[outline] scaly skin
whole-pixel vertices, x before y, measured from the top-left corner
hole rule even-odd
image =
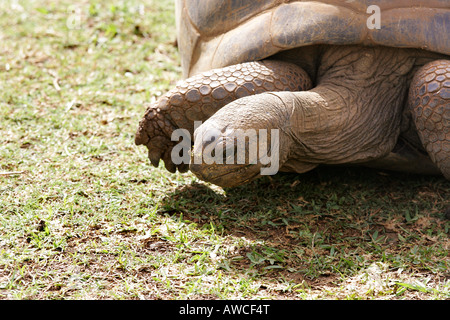
[[[417,131],[422,143],[432,160],[439,168],[446,178],[450,179],[450,60],[437,60],[423,66],[415,75],[412,81],[409,94],[409,105]]]
[[[239,64],[219,69],[215,69],[192,77],[178,83],[175,88],[169,91],[153,104],[148,107],[136,133],[135,141],[136,145],[146,145],[149,151],[148,155],[151,162],[154,166],[158,166],[160,158],[164,161],[166,168],[171,172],[175,172],[177,168],[181,172],[188,171],[188,164],[181,164],[177,166],[171,160],[171,150],[178,142],[171,141],[172,132],[178,128],[188,129],[192,137],[194,130],[194,121],[205,121],[217,111],[229,103],[240,98],[269,91],[299,91],[308,90],[312,87],[312,83],[308,75],[304,70],[292,63],[272,60],[266,60]]]

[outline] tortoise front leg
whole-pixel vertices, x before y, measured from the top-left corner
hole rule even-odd
[[[412,81],[409,93],[409,107],[411,111],[413,120],[422,143],[432,160],[438,167],[447,179],[450,179],[450,60],[437,60],[424,65],[415,75]]]
[[[135,141],[137,145],[146,145],[149,151],[148,155],[151,162],[154,166],[158,166],[160,158],[164,161],[167,169],[171,172],[175,172],[177,168],[181,172],[188,171],[188,164],[181,164],[177,166],[172,162],[171,151],[177,142],[171,141],[172,132],[177,128],[187,129],[192,137],[194,130],[194,121],[205,121],[217,111],[232,101],[243,97],[268,91],[296,91],[307,90],[312,87],[312,83],[306,72],[295,64],[272,60],[266,60],[239,64],[219,69],[208,71],[179,82],[174,88],[148,107],[136,133]]]

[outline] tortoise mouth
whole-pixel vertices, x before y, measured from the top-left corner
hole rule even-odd
[[[213,164],[209,165],[203,164],[197,164],[191,163],[189,167],[190,171],[201,180],[212,183],[221,187],[235,187],[244,184],[260,175],[260,164]]]

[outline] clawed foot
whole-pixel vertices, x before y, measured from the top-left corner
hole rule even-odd
[[[149,106],[144,116],[139,125],[135,138],[136,145],[145,145],[148,149],[148,157],[153,166],[158,167],[161,158],[164,161],[166,168],[169,172],[176,173],[177,167],[171,159],[171,152],[176,143],[171,138],[173,131],[177,129],[177,126],[173,123],[171,118],[166,114],[165,110],[161,110],[160,105],[168,104],[164,96],[154,104]],[[189,169],[187,164],[180,164],[177,169],[181,172],[185,172]]]

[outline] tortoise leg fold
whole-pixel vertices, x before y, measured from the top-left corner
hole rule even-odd
[[[135,138],[135,144],[140,145],[146,145],[149,151],[148,155],[151,162],[154,166],[158,166],[160,158],[164,161],[166,168],[171,172],[179,171],[184,172],[188,170],[188,164],[175,165],[171,158],[171,151],[178,142],[171,141],[172,132],[177,128],[187,129],[192,137],[194,130],[194,121],[205,121],[217,111],[229,103],[240,98],[269,91],[295,91],[308,90],[312,87],[312,83],[306,72],[295,64],[273,60],[263,60],[230,66],[205,72],[187,79],[178,83],[175,88],[168,92],[148,107],[140,123]]]
[[[417,131],[422,143],[432,160],[438,167],[446,178],[450,180],[450,60],[436,60],[425,65],[416,73],[412,81],[409,93],[409,106]]]

